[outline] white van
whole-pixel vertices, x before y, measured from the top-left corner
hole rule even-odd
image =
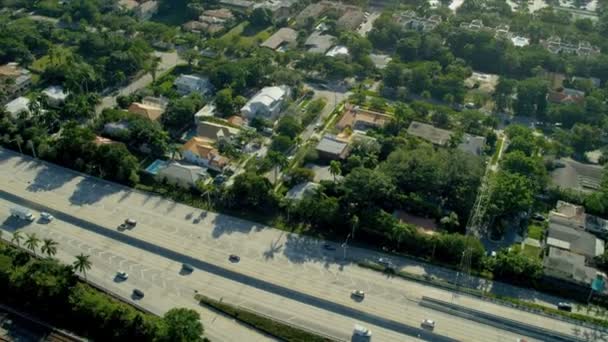
[[[370,337],[371,339],[372,334],[371,330],[363,326],[357,324],[357,325],[354,326],[354,335],[359,336],[366,337]]]
[[[30,210],[23,207],[18,206],[10,209],[10,212],[11,216],[20,218],[21,219],[26,220],[31,222],[35,220],[35,217]]]

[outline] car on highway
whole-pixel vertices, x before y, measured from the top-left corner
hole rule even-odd
[[[129,227],[132,228],[136,226],[137,225],[137,221],[133,219],[129,218],[127,218],[124,223],[125,224]]]
[[[238,255],[232,254],[229,257],[229,259],[230,261],[235,263],[240,261],[240,257]]]
[[[558,311],[559,310],[570,312],[572,311],[572,305],[568,303],[562,302],[561,302],[557,304]]]
[[[357,324],[357,325],[354,326],[354,329],[353,334],[356,336],[366,337],[370,338],[372,335],[372,331],[369,329],[363,326]]]
[[[127,273],[123,271],[118,271],[116,274],[116,278],[125,281],[123,280],[127,280],[129,276],[128,273]]]
[[[183,263],[182,266],[182,271],[184,271],[188,273],[192,273],[194,271],[194,267],[192,265],[185,263]]]
[[[140,299],[144,297],[144,292],[138,289],[134,289],[132,295],[133,298],[136,299]]]
[[[365,297],[365,292],[361,290],[353,290],[350,295],[356,298],[364,299]]]
[[[392,268],[393,266],[392,261],[390,259],[384,258],[379,258],[377,261],[377,263],[383,266],[388,268]]]
[[[434,321],[430,319],[424,319],[421,324],[422,329],[423,328],[431,331],[434,330],[436,324],[435,321]]]
[[[129,229],[129,226],[127,224],[123,223],[118,226],[118,230],[120,231],[124,230]]]
[[[41,212],[40,216],[41,218],[42,219],[48,222],[50,222],[55,218],[50,213],[46,212]]]
[[[327,250],[328,251],[335,251],[336,249],[336,247],[330,244],[327,243],[323,245],[323,249]]]

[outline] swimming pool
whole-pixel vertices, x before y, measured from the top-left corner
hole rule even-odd
[[[165,167],[168,163],[165,161],[157,159],[145,169],[146,172],[152,174],[152,175],[156,175],[161,168]]]

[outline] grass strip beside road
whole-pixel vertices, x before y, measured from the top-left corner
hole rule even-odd
[[[403,271],[395,272],[389,270],[385,267],[376,263],[370,262],[358,262],[358,266],[380,272],[387,273],[410,281],[414,281],[447,290],[467,294],[476,297],[489,300],[497,304],[516,308],[517,309],[527,311],[558,319],[564,319],[572,321],[582,322],[604,328],[608,328],[608,321],[606,320],[578,313],[568,312],[515,298],[499,295],[475,289],[459,286],[436,278],[431,276],[424,276]]]
[[[331,339],[314,334],[287,324],[259,315],[248,310],[245,310],[235,306],[209,298],[203,295],[198,294],[194,297],[202,305],[208,306],[240,321],[254,328],[264,332],[270,335],[289,342],[332,342],[337,340]]]

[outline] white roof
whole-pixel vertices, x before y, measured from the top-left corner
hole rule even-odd
[[[287,93],[287,86],[274,86],[270,87],[266,87],[261,90],[248,101],[242,109],[249,109],[253,103],[258,103],[269,107],[277,101],[282,100]]]
[[[194,114],[195,118],[208,117],[214,116],[214,115],[216,108],[215,104],[213,103],[209,103],[207,104],[197,112]]]
[[[65,91],[64,93],[63,87],[59,86],[51,86],[42,91],[46,96],[54,100],[60,101],[64,101],[68,95]]]
[[[201,178],[205,178],[208,176],[207,169],[194,165],[187,165],[174,162],[161,169],[157,172],[159,176],[163,176],[174,179],[179,179],[187,182],[193,185]]]
[[[5,105],[7,111],[13,116],[15,116],[22,111],[28,111],[29,113],[29,105],[30,101],[28,98],[24,97],[18,97]]]
[[[517,36],[512,38],[511,39],[512,43],[517,47],[522,47],[526,46],[530,44],[530,42],[529,38],[521,37],[522,36]]]
[[[342,45],[337,45],[333,47],[326,53],[326,56],[333,57],[341,55],[349,55],[349,51],[347,47]]]
[[[570,250],[570,243],[566,241],[560,240],[552,237],[548,237],[547,240],[547,245],[556,247],[567,250]]]

